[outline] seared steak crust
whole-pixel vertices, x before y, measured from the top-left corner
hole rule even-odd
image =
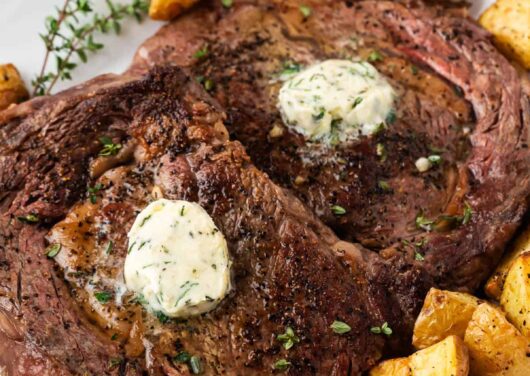
[[[0,301],[1,364],[11,375],[102,374],[188,374],[188,366],[171,360],[182,350],[200,357],[206,374],[271,374],[275,361],[288,359],[290,374],[357,374],[370,367],[382,355],[385,339],[369,331],[387,320],[398,334],[404,332],[396,299],[380,285],[368,282],[368,266],[377,256],[340,240],[298,201],[253,166],[240,143],[228,141],[222,113],[197,84],[177,68],[158,69],[146,77],[102,77],[58,96],[30,102],[1,114],[1,150],[2,175]],[[184,321],[169,320],[148,314],[129,293],[121,293],[123,262],[127,252],[127,232],[137,212],[158,196],[196,201],[206,209],[226,237],[233,262],[234,291],[213,312]],[[113,157],[99,157],[101,135],[123,145],[121,153]],[[275,337],[291,327],[301,341],[287,352]],[[334,320],[341,320],[353,328],[346,334],[337,334],[329,327]],[[46,259],[45,241],[63,246],[54,260]],[[94,291],[111,291],[114,300],[101,302],[94,298]],[[87,194],[87,187],[102,184],[94,199]],[[47,234],[49,226],[66,216]]]
[[[530,126],[529,101],[516,70],[493,46],[487,33],[469,20],[437,7],[429,7],[419,1],[303,1],[253,2],[243,1],[226,10],[212,2],[167,26],[140,48],[132,69],[169,62],[190,67],[196,75],[212,80],[212,92],[226,109],[229,117],[227,125],[230,134],[244,144],[254,163],[279,184],[290,189],[344,240],[357,241],[381,254],[397,275],[414,264],[425,272],[437,286],[471,291],[476,289],[493,268],[525,213],[530,189],[530,156],[528,145]],[[284,126],[277,108],[278,74],[286,62],[308,65],[328,58],[369,57],[372,51],[379,51],[383,57],[372,62],[383,73],[387,75],[398,92],[397,120],[381,134],[331,148],[305,142],[302,137]],[[414,164],[417,158],[440,154],[444,162],[426,173],[419,173]],[[404,297],[403,306],[412,316],[420,306]],[[306,19],[298,10],[302,3],[312,7],[312,15]],[[331,209],[334,204],[346,208],[346,215],[335,215]],[[197,59],[194,52],[208,46],[208,56]],[[378,144],[384,146],[386,153],[384,159],[377,151]],[[391,189],[381,188],[381,180]]]

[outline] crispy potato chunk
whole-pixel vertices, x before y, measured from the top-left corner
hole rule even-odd
[[[29,98],[28,92],[18,71],[14,65],[10,64],[3,65],[0,65],[0,111],[15,103],[19,103]]]
[[[483,13],[479,20],[480,24],[494,35],[498,46],[507,54],[521,63],[527,68],[530,68],[530,1],[526,0],[497,0],[496,3]]]
[[[496,300],[499,300],[501,296],[504,283],[509,270],[516,259],[523,253],[530,252],[530,227],[528,227],[517,239],[511,248],[507,252],[494,272],[487,282],[484,288],[486,294],[490,297]]]
[[[170,20],[180,14],[185,10],[189,8],[199,1],[197,0],[151,0],[149,11],[149,15],[152,19],[159,20]]]
[[[527,337],[530,338],[530,253],[524,253],[517,258],[511,267],[507,275],[501,297],[500,302],[506,313],[507,318]]]
[[[482,303],[475,311],[465,333],[464,341],[469,350],[471,375],[483,376],[500,375],[530,375],[530,360],[526,355],[529,348],[529,341],[511,324],[508,321],[500,310],[487,303]]]
[[[463,293],[439,290],[432,287],[425,299],[422,309],[415,323],[413,335],[413,345],[418,349],[422,349],[432,345],[451,335],[456,335],[463,338],[466,328],[475,310],[480,303],[479,299],[471,295]]]
[[[411,376],[411,370],[409,364],[409,358],[397,358],[384,361],[379,364],[374,368],[370,370],[370,376]]]
[[[415,353],[410,356],[410,361],[411,375],[418,376],[467,376],[469,372],[469,362],[468,351],[461,338],[454,336],[449,336],[442,341],[436,344]]]
[[[461,338],[454,336],[448,336],[444,340],[417,352],[406,358],[400,358],[388,360],[381,363],[370,371],[370,376],[467,376],[469,372],[469,364],[468,351]]]

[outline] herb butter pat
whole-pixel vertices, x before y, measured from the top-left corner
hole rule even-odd
[[[283,85],[279,93],[279,108],[285,123],[308,140],[323,142],[332,145],[349,140],[357,139],[362,135],[369,135],[377,132],[389,123],[388,118],[393,112],[393,108],[395,97],[395,91],[386,79],[370,63],[362,61],[338,60],[328,60],[306,69],[288,79]]]
[[[196,203],[159,199],[146,207],[137,217],[128,235],[129,246],[124,269],[125,278],[128,289],[140,296],[144,305],[155,314],[161,313],[170,317],[188,317],[212,310],[226,295],[230,289],[230,264],[226,240],[206,211]]]

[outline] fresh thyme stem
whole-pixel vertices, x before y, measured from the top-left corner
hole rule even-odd
[[[93,11],[90,0],[65,0],[64,6],[57,9],[57,16],[46,18],[46,25],[47,33],[40,36],[46,47],[46,52],[40,72],[32,82],[34,88],[33,95],[48,95],[58,81],[71,79],[71,73],[78,65],[71,61],[75,53],[84,64],[88,61],[87,52],[95,52],[104,46],[94,41],[95,32],[107,33],[111,28],[118,35],[121,29],[120,21],[126,16],[134,16],[139,23],[148,9],[148,0],[131,0],[126,4],[114,4],[113,0],[105,0],[109,13],[102,15]],[[52,54],[56,59],[55,70],[48,70],[49,61]],[[92,21],[81,24],[80,16],[92,15]]]

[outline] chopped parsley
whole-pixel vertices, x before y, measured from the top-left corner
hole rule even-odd
[[[215,86],[214,82],[210,79],[206,79],[203,85],[206,91],[212,91]]]
[[[346,208],[345,210],[342,206],[336,205],[335,205],[331,207],[331,209],[332,213],[336,215],[342,215],[346,214]]]
[[[300,341],[300,340],[296,335],[291,327],[286,327],[285,333],[278,335],[277,336],[277,340],[283,343],[283,347],[287,350],[291,349],[294,345]]]
[[[223,7],[228,8],[232,7],[233,3],[233,0],[221,0],[221,5],[222,3]]]
[[[92,204],[95,204],[97,201],[97,194],[103,187],[104,186],[100,183],[98,183],[93,186],[94,187],[88,187],[87,191],[89,195],[89,199]]]
[[[382,180],[379,180],[378,182],[378,186],[381,190],[386,191],[392,190],[391,189],[389,185],[386,181]]]
[[[347,324],[341,321],[339,321],[335,320],[331,325],[330,327],[333,331],[335,333],[339,334],[343,334],[347,333],[351,331],[351,327]]]
[[[352,105],[352,109],[355,109],[361,102],[362,104],[363,98],[361,97],[356,97]]]
[[[280,74],[283,76],[286,75],[290,75],[298,73],[301,71],[301,67],[300,64],[290,61],[288,61],[283,64],[283,69]]]
[[[204,47],[196,51],[193,55],[194,58],[197,59],[201,59],[207,56],[208,54],[208,48],[209,47],[205,46]]]
[[[415,260],[420,261],[424,261],[425,259],[423,255],[417,251],[415,251]]]
[[[105,252],[107,255],[111,253],[113,248],[114,244],[112,240],[110,240],[106,247]]]
[[[188,352],[184,351],[180,351],[174,358],[173,356],[173,361],[177,363],[186,363],[190,361],[191,357],[191,356]]]
[[[142,221],[139,226],[139,227],[143,227],[145,223],[151,219],[152,215],[147,215],[149,216],[144,217]]]
[[[111,336],[111,340],[115,341],[116,339],[117,341],[118,336],[118,335],[119,334],[115,333]]]
[[[312,8],[308,6],[304,5],[301,5],[299,8],[299,9],[301,13],[304,18],[308,18],[312,13]]]
[[[160,323],[164,324],[170,321],[170,318],[162,312],[159,311],[155,313],[155,315],[159,321]]]
[[[94,296],[98,302],[104,304],[108,303],[111,299],[112,298],[112,294],[110,292],[104,291],[100,291],[102,292],[96,292],[94,295]]]
[[[112,369],[120,365],[123,361],[123,359],[119,358],[111,358],[109,362],[109,369]]]
[[[277,361],[276,361],[273,366],[275,370],[279,370],[281,371],[286,370],[291,366],[291,362],[285,359],[281,359]]]
[[[441,156],[437,155],[431,155],[426,158],[432,163],[430,164],[436,165],[440,164],[442,160]]]
[[[63,246],[59,243],[54,243],[56,244],[52,244],[46,248],[46,250],[45,254],[46,254],[48,258],[54,258],[60,251],[62,247]]]
[[[377,143],[376,146],[376,155],[379,156],[381,162],[387,161],[386,160],[388,155],[385,146],[381,143]]]
[[[422,211],[418,213],[415,219],[415,224],[417,229],[421,229],[427,231],[432,231],[433,225],[436,222],[425,217]]]
[[[379,51],[375,50],[373,51],[372,51],[368,57],[368,61],[371,62],[383,61],[383,57]]]
[[[419,71],[418,67],[414,65],[411,65],[410,68],[411,72],[413,75],[417,75]]]
[[[383,334],[387,336],[389,336],[392,334],[392,330],[389,326],[387,322],[386,322],[379,326],[381,327],[377,326],[370,328],[370,331],[375,334]]]
[[[99,140],[103,146],[99,153],[99,156],[113,156],[117,154],[122,147],[122,145],[113,143],[112,139],[110,137],[106,136],[102,136]]]
[[[22,222],[29,223],[35,223],[39,222],[39,218],[37,215],[33,214],[26,214],[28,215],[16,217],[18,220]]]
[[[471,206],[466,201],[464,211],[461,222],[463,226],[469,223],[473,214]]]

